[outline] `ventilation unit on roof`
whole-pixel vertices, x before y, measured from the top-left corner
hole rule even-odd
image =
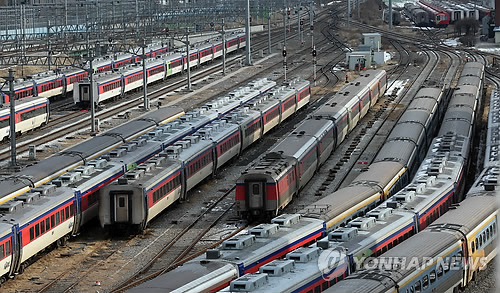
[[[221,256],[220,250],[218,249],[208,249],[206,252],[206,259],[219,259]]]
[[[81,166],[74,169],[75,172],[79,172],[80,173],[84,176],[87,176],[93,174],[95,171],[95,167],[90,165],[83,165],[85,166]]]
[[[191,144],[192,145],[193,145],[199,142],[200,141],[200,137],[198,136],[194,136],[194,135],[192,136],[187,136],[186,135],[185,140],[189,140]]]
[[[311,247],[303,248],[305,247],[301,247],[291,252],[286,255],[287,260],[288,259],[293,260],[298,263],[306,263],[312,260],[317,259],[321,252],[321,250],[317,247]]]
[[[223,242],[223,249],[232,250],[240,250],[247,247],[251,246],[255,241],[255,236],[253,235],[238,235]]]
[[[18,210],[24,206],[22,205],[24,205],[22,201],[15,200],[11,200],[9,201],[4,203],[0,205],[0,212],[3,213],[12,213]]]
[[[267,274],[270,276],[276,277],[281,276],[294,270],[295,268],[295,262],[292,260],[275,260],[259,268],[259,273],[263,274]]]
[[[191,141],[187,140],[179,140],[181,141],[177,141],[174,145],[175,146],[177,146],[183,149],[186,149],[190,147],[191,145]],[[170,147],[167,147],[167,151],[168,149]]]
[[[44,184],[37,187],[31,189],[32,192],[37,192],[41,194],[39,195],[45,196],[50,194],[56,191],[56,186],[51,184]]]
[[[38,192],[28,192],[16,197],[16,200],[19,200],[25,203],[30,203],[39,199],[40,199],[40,193]]]
[[[136,169],[135,171],[127,172],[124,177],[130,180],[136,180],[144,176],[144,170],[140,170]]]
[[[126,155],[127,153],[128,152],[124,149],[120,148],[110,151],[109,154],[110,158],[120,158]]]
[[[343,228],[338,228],[328,234],[328,239],[329,241],[342,242],[349,241],[351,240],[358,235],[358,228],[354,227],[341,227]]]
[[[268,282],[268,275],[266,274],[247,274],[235,280],[230,283],[230,288],[231,292],[248,292],[255,291],[264,285]]]
[[[368,218],[369,217],[372,217],[378,220],[382,221],[386,219],[391,215],[393,214],[393,209],[387,208],[378,208],[367,213]]]
[[[137,138],[139,139],[135,139],[130,142],[132,142],[138,147],[142,147],[147,144],[147,140],[143,138]]]
[[[147,134],[151,137],[155,137],[159,136],[164,132],[159,128],[156,129],[151,131],[150,130]]]
[[[59,178],[62,182],[66,184],[70,184],[78,181],[81,180],[81,173],[77,172],[67,172],[60,176]]]
[[[261,224],[257,226],[248,230],[249,235],[254,235],[259,238],[267,238],[274,234],[278,232],[279,228],[279,224]]]
[[[137,167],[138,170],[143,170],[145,172],[150,172],[155,169],[156,169],[156,167],[155,163],[147,162],[149,163],[143,164]]]
[[[392,199],[393,201],[402,202],[411,202],[415,197],[415,191],[401,191],[393,196]]]
[[[131,152],[136,150],[137,149],[137,145],[135,143],[131,142],[130,143],[124,144],[119,148],[124,149],[128,152]]]
[[[376,219],[371,217],[359,217],[349,222],[348,227],[353,227],[357,228],[361,230],[365,230],[365,231],[370,229],[374,226],[376,225]]]
[[[277,224],[283,227],[289,227],[296,224],[300,222],[301,215],[299,214],[284,214],[277,217],[273,218],[271,222],[275,224]]]
[[[107,160],[103,159],[97,159],[89,162],[88,165],[93,166],[97,169],[101,169],[107,166],[108,163]]]

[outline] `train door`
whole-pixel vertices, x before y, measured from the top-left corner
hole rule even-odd
[[[116,193],[114,195],[115,217],[114,222],[119,223],[128,222],[129,218],[129,194],[125,193]]]
[[[79,84],[81,85],[77,88],[79,89],[80,102],[86,101],[90,101],[90,84]]]
[[[247,191],[249,202],[248,200],[249,209],[252,210],[261,210],[264,208],[265,188],[265,182],[254,181],[252,182],[247,182],[248,193]]]

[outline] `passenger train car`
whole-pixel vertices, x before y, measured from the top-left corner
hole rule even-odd
[[[328,157],[367,112],[371,105],[375,104],[378,98],[385,92],[387,83],[385,70],[369,70],[350,84],[346,86],[323,106],[317,110],[291,134],[262,158],[259,162],[247,169],[237,181],[236,192],[236,205],[238,213],[244,216],[269,215],[277,215],[293,198],[310,179],[318,168]]]
[[[26,98],[21,101],[16,100],[15,111],[16,134],[19,133],[24,133],[30,131],[48,123],[50,114],[49,101],[47,98],[31,97],[33,98]],[[10,109],[9,104],[0,104],[0,140],[4,140],[10,137]]]
[[[215,120],[273,89],[275,82],[261,79],[249,83],[247,87],[233,91],[230,95],[207,104],[196,112],[185,113],[177,107],[164,108],[148,114],[141,118],[123,125],[43,161],[18,173],[16,177],[3,178],[0,182],[2,189],[2,196],[0,204],[0,214],[6,217],[12,225],[9,229],[12,233],[10,240],[12,252],[23,254],[23,246],[16,246],[16,230],[11,227],[19,222],[28,221],[33,230],[33,237],[23,234],[22,239],[31,239],[26,244],[34,242],[28,255],[12,264],[16,267],[6,267],[7,276],[20,271],[32,261],[34,256],[54,243],[64,244],[71,235],[77,234],[81,226],[98,215],[98,199],[97,194],[100,189],[129,171],[133,170],[169,146]],[[47,229],[58,226],[63,219],[65,228],[55,233],[47,233]],[[64,202],[64,220],[57,212],[60,201]],[[37,221],[42,217],[49,217],[49,220],[44,219],[46,227]],[[39,198],[45,199],[55,197],[54,201],[38,201]],[[169,128],[171,135],[159,136]],[[165,122],[174,121],[162,128]],[[55,213],[53,225],[51,213]],[[223,143],[221,147],[225,148],[227,144]],[[66,212],[67,202],[69,206]]]
[[[427,12],[419,6],[413,3],[405,3],[404,5],[404,9],[405,13],[410,20],[413,21],[416,26],[429,26],[430,24],[429,20],[429,16]]]
[[[429,14],[429,23],[431,26],[444,28],[448,26],[450,22],[450,16],[446,11],[442,9],[438,6],[429,2],[426,2],[422,0],[419,0],[418,5]]]
[[[28,76],[24,79],[20,79],[16,80],[14,87],[16,99],[21,99],[29,97],[36,96],[51,98],[65,95],[73,90],[74,83],[87,79],[88,73],[86,70],[69,67],[65,67],[56,72],[51,70]],[[140,59],[130,54],[120,54],[120,55],[100,57],[96,59],[93,65],[93,69],[95,73],[99,73],[111,70],[127,64],[131,64],[136,62]],[[146,54],[149,58],[163,54],[167,51],[167,47],[156,43],[147,47]],[[8,94],[0,94],[2,98],[0,103],[9,103],[9,98]]]
[[[374,209],[352,214],[344,213],[343,217],[353,217],[352,224],[329,226],[326,214],[335,203],[331,202],[323,206],[325,217],[321,218],[322,234],[329,236],[317,244],[318,248],[300,250],[295,254],[289,254],[285,265],[279,261],[268,263],[283,255],[279,247],[269,246],[255,250],[262,258],[252,272],[260,270],[262,278],[254,282],[252,275],[246,276],[222,291],[250,292],[321,292],[360,268],[354,261],[354,257],[378,256],[402,242],[430,224],[447,210],[458,196],[464,179],[463,174],[466,163],[466,151],[469,147],[467,138],[444,133],[442,138],[432,140],[432,148],[415,176],[413,183],[392,197],[389,202]],[[238,273],[234,266],[235,260],[242,260],[238,267],[246,267],[249,262],[245,256],[249,255],[244,248],[245,237],[235,236],[235,241],[243,243],[232,248],[241,252],[235,256],[227,252],[225,246],[192,261],[170,272],[130,290],[130,292],[158,291],[187,292],[213,292],[228,284],[229,280]],[[416,99],[412,113],[403,114],[401,121],[407,123],[416,117],[426,116],[413,122],[417,124],[425,124],[433,115],[445,116],[444,102],[434,102],[419,110],[432,92],[440,94],[440,90],[429,88],[420,93],[422,99]],[[472,110],[481,89],[476,87],[476,91],[470,92],[468,105],[461,105],[460,97],[456,102],[451,102],[450,108],[456,110],[449,113],[446,124],[454,120],[459,123],[461,119],[453,119],[461,109]],[[358,203],[350,198],[357,193],[346,193],[344,200],[340,202],[342,213],[350,208],[346,201],[354,206]],[[468,63],[464,68],[480,69],[480,65],[476,63]],[[319,270],[318,263],[332,264]],[[299,243],[284,237],[285,242],[294,244]],[[314,219],[304,213],[301,219]],[[320,227],[311,229],[311,233],[316,233]],[[478,70],[478,76],[483,78],[483,73]],[[323,254],[317,250],[323,248]],[[384,172],[379,167],[378,173]],[[295,264],[288,264],[291,259]],[[462,98],[467,94],[461,92]],[[266,229],[260,225],[259,230]],[[449,124],[445,127],[453,129]],[[336,217],[335,213],[329,216]],[[283,278],[278,277],[284,273]]]
[[[64,96],[73,91],[76,83],[80,82],[87,85],[86,81],[88,77],[87,70],[68,67],[69,68],[63,68],[58,71],[48,71],[29,76],[24,79],[20,79],[15,82],[15,93],[16,99],[20,99],[28,97],[37,96],[49,98]],[[156,59],[160,57],[163,62],[164,74],[160,78],[166,78],[171,75],[178,73],[186,69],[186,58],[185,54],[179,53],[171,53],[166,57],[167,46],[160,43],[154,43],[146,48],[146,53],[147,59]],[[139,62],[141,58],[128,52],[116,55],[97,58],[93,61],[92,69],[94,73],[99,74],[115,70],[119,70],[124,66],[131,65]],[[222,43],[219,39],[208,44],[203,45],[199,48],[195,47],[190,53],[191,58],[190,67],[197,66],[210,61],[222,55]],[[245,46],[245,36],[240,34],[236,34],[226,39],[226,52],[230,53]],[[1,103],[9,103],[9,98],[8,94],[1,94]],[[148,84],[158,79],[149,79],[150,72],[148,72]]]
[[[105,71],[96,75],[93,79],[94,83],[92,90],[95,103],[100,103],[123,96],[125,93],[136,90],[143,85],[142,63],[129,64],[121,62],[122,67],[109,71]],[[160,80],[163,80],[174,74],[187,70],[187,58],[185,50],[171,54],[161,55],[151,59],[146,59],[147,80],[147,84],[151,84]],[[192,68],[213,60],[217,56],[221,55],[214,51],[222,48],[217,40],[216,42],[206,44],[190,49],[189,67]],[[74,84],[75,90],[73,94],[74,103],[80,106],[88,106],[90,97],[90,82],[87,80],[81,80]],[[240,36],[236,36],[227,41],[228,47],[226,48],[227,52],[233,51],[244,46],[240,41]]]
[[[141,230],[157,215],[179,199],[187,199],[187,192],[203,180],[214,173],[226,163],[237,156],[252,143],[261,137],[266,132],[280,124],[285,119],[280,119],[285,103],[296,111],[305,105],[310,99],[310,86],[308,81],[293,81],[284,88],[273,92],[267,97],[263,96],[248,103],[250,110],[236,110],[222,117],[223,119],[206,125],[194,133],[179,140],[172,145],[168,145],[158,158],[154,158],[147,162],[144,166],[126,174],[116,182],[103,188],[99,196],[100,207],[99,214],[102,227],[135,227]],[[165,133],[159,133],[154,140],[163,141],[179,133],[179,125],[169,128],[167,124]],[[293,106],[290,102],[289,91],[293,92]],[[190,119],[184,123],[192,123]]]
[[[105,134],[98,136],[40,162],[36,165],[26,168],[12,177],[0,180],[0,204],[5,202],[27,191],[31,188],[38,186],[51,180],[70,170],[79,166],[91,159],[96,158],[129,141],[147,133],[157,127],[182,116],[184,112],[179,107],[167,107],[146,115],[141,119],[120,126]],[[163,141],[162,148],[166,147],[179,139],[192,133],[207,124],[217,119],[257,97],[266,93],[276,85],[273,81],[262,79],[248,83],[248,87],[232,92],[228,97],[218,99],[216,106],[208,102],[202,109],[204,116],[187,124],[183,128],[172,131],[182,135],[169,137],[168,141]],[[179,119],[183,120],[192,119],[194,114],[200,115],[199,110]],[[28,181],[22,178],[31,178]]]
[[[454,213],[454,218],[461,217],[463,222],[472,222],[472,227],[481,226],[485,218],[496,220],[491,214],[497,208],[491,207],[493,201],[480,203],[481,208],[476,210],[468,203],[468,212],[454,210],[457,201],[463,193],[464,175],[467,165],[467,159],[473,134],[471,127],[464,127],[466,121],[472,126],[474,119],[464,117],[474,117],[475,107],[480,98],[481,88],[476,87],[466,98],[464,92],[456,92],[450,102],[438,137],[434,138],[428,153],[411,184],[407,186],[378,207],[348,222],[346,226],[330,231],[326,222],[327,238],[320,240],[310,248],[299,250],[300,253],[317,249],[311,259],[292,258],[292,252],[285,262],[276,261],[260,268],[261,276],[258,281],[252,275],[239,278],[232,282],[230,286],[220,292],[329,292],[328,288],[332,286],[331,292],[395,292],[394,284],[389,276],[386,281],[381,272],[362,271],[363,264],[381,255],[413,256],[414,251],[422,252],[431,251],[440,241],[439,235],[432,239],[427,238],[417,245],[412,241],[421,234],[413,235],[421,231],[433,230],[436,226],[441,232],[455,227],[439,223],[446,222],[448,213]],[[445,292],[444,287],[431,286],[436,280],[436,271],[427,275],[413,289],[406,287],[411,292]],[[461,80],[479,66],[471,64],[469,69],[466,64]],[[409,246],[404,253],[390,254],[399,248]],[[456,273],[454,283],[449,287],[458,286],[460,273]],[[491,249],[486,248],[486,258],[490,260],[493,255]],[[471,241],[482,239],[476,232],[474,237],[468,237]],[[496,181],[484,184],[494,189]],[[356,282],[341,281],[346,277],[349,281],[352,277]],[[455,243],[460,243],[460,238],[453,236]],[[464,128],[468,132],[462,131],[459,135],[456,130]],[[488,176],[482,175],[483,182],[487,182]],[[470,271],[463,275],[473,278]],[[393,273],[398,272],[401,268],[396,266]],[[471,244],[472,249],[477,251],[477,247]],[[413,280],[414,276],[409,276],[407,280]],[[482,80],[478,80],[478,84],[482,85]],[[487,208],[487,213],[480,213]],[[349,286],[341,286],[346,282]],[[444,214],[449,209],[453,210]],[[493,170],[486,174],[492,174]],[[411,237],[411,241],[405,241]]]

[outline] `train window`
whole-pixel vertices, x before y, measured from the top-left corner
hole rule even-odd
[[[421,291],[421,281],[417,281],[415,284],[414,289],[415,287],[415,293],[420,293]]]
[[[315,287],[314,292],[315,293],[320,293],[321,291],[321,289],[319,285]]]
[[[30,233],[30,241],[31,241],[35,238],[34,233],[34,227],[31,227],[29,231]]]
[[[423,278],[422,285],[423,283],[423,290],[426,290],[428,288],[429,284],[429,278],[426,274]]]
[[[69,208],[68,205],[65,209],[65,219],[68,219],[70,217],[69,214]]]
[[[10,240],[6,242],[5,243],[6,252],[5,255],[8,256],[11,254],[11,242]]]
[[[51,219],[47,218],[45,220],[45,230],[48,231],[50,230],[50,220]]]
[[[432,270],[429,275],[430,279],[430,282],[431,284],[435,282],[436,278],[436,271],[434,270]]]
[[[56,221],[56,226],[59,225],[60,222],[59,213],[58,211],[55,215]]]
[[[39,224],[36,224],[35,227],[35,237],[39,237],[40,235],[40,231]]]
[[[393,246],[392,242],[388,244],[388,249],[392,249],[393,247]]]
[[[474,239],[471,243],[471,250],[473,254],[475,251],[475,245],[474,241],[475,243]]]
[[[5,256],[4,248],[4,244],[1,244],[0,247],[0,260],[4,258]]]
[[[322,285],[322,289],[323,291],[327,289],[328,289],[328,281],[325,281]]]
[[[382,249],[382,253],[385,253],[387,250],[387,246],[384,246]]]
[[[437,269],[437,278],[439,279],[443,274],[443,266],[442,264],[438,264]],[[432,283],[432,278],[431,281]]]
[[[398,243],[401,243],[403,240],[403,236],[400,236],[398,239]]]
[[[74,213],[74,204],[73,202],[70,206],[70,217],[73,217]]]
[[[496,224],[494,221],[493,226],[493,230],[495,234],[497,230],[496,226]]]
[[[55,227],[55,215],[51,215],[50,219],[51,223],[51,226],[52,228]]]

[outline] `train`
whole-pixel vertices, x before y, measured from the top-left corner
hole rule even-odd
[[[10,243],[12,250],[6,261],[9,265],[0,270],[0,276],[3,280],[20,272],[35,259],[37,254],[54,245],[63,245],[72,236],[78,234],[80,228],[91,220],[97,218],[99,209],[98,194],[101,188],[119,178],[124,174],[135,169],[140,172],[141,165],[170,146],[238,108],[247,104],[274,89],[276,83],[265,79],[251,81],[246,87],[239,88],[231,92],[226,96],[207,103],[200,108],[186,113],[179,107],[166,107],[147,114],[140,118],[122,125],[42,161],[21,171],[14,176],[3,178],[0,182],[2,193],[0,199],[0,212],[2,219],[8,219],[5,225],[1,226],[0,239]]]
[[[276,216],[298,193],[303,186],[308,182],[319,167],[338,146],[357,124],[359,120],[365,116],[369,109],[385,92],[387,85],[387,76],[384,70],[368,70],[350,84],[344,87],[324,105],[317,110],[304,122],[260,160],[244,171],[236,183],[236,210],[242,217]]]
[[[434,27],[446,27],[449,23],[449,14],[446,12],[434,6],[425,4],[418,2],[417,4],[413,3],[406,3],[404,6],[404,12],[408,17],[416,26],[423,27],[431,26]]]
[[[30,131],[47,124],[49,122],[50,114],[49,99],[40,97],[31,97],[15,102],[15,134],[22,134]],[[0,104],[0,140],[5,140],[10,138],[10,108],[8,104]]]
[[[433,4],[429,2],[426,2],[422,0],[419,0],[418,5],[429,14],[429,26],[437,27],[439,28],[443,28],[447,27],[450,23],[450,14],[438,6]]]
[[[228,113],[219,120],[206,125],[190,135],[165,148],[163,152],[146,162],[135,170],[125,174],[115,182],[104,187],[99,194],[99,218],[102,227],[116,231],[120,228],[126,228],[130,231],[142,231],[152,219],[179,199],[183,200],[187,199],[187,192],[207,177],[212,175],[226,163],[238,156],[253,143],[309,103],[311,94],[309,81],[293,80],[285,86],[249,103],[248,107]],[[169,136],[178,129],[167,131],[162,135]]]
[[[64,67],[56,71],[52,70],[39,73],[15,80],[14,85],[15,98],[17,100],[35,96],[43,97],[51,99],[56,97],[63,96],[73,92],[76,83],[81,82],[85,83],[88,78],[89,65],[85,68]],[[148,59],[159,60],[162,56],[165,68],[169,63],[173,70],[166,68],[162,78],[181,72],[182,68],[186,69],[186,64],[181,67],[186,61],[186,56],[182,53],[170,53],[166,57],[168,49],[165,44],[156,42],[148,46],[145,53]],[[128,53],[123,53],[110,56],[99,57],[95,59],[92,65],[92,71],[100,76],[107,72],[119,71],[121,67],[127,66],[131,66],[142,60],[139,56]],[[205,44],[199,47],[193,48],[190,55],[194,65],[203,64],[214,58],[218,58],[222,53],[222,41],[216,40],[208,44]],[[236,32],[226,40],[226,52],[229,53],[245,46],[245,36]],[[0,93],[1,103],[8,103],[10,99],[8,94],[4,93]],[[201,53],[204,57],[198,57]],[[155,70],[154,74],[159,74]]]
[[[244,280],[248,273],[260,272],[264,275],[277,270],[278,275],[291,269],[278,265],[272,265],[263,269],[265,265],[284,256],[289,260],[299,260],[295,265],[309,261],[310,266],[301,272],[314,272],[318,267],[318,259],[314,255],[328,239],[323,240],[319,247],[313,250],[298,251],[291,255],[293,248],[305,246],[334,231],[336,235],[345,223],[337,225],[329,224],[328,215],[331,219],[348,217],[354,219],[370,213],[371,218],[355,220],[351,229],[358,225],[362,228],[368,228],[359,233],[361,237],[369,232],[366,237],[372,236],[370,243],[375,243],[375,249],[369,253],[376,255],[392,247],[395,240],[398,244],[426,226],[431,214],[442,213],[459,195],[443,192],[443,183],[447,182],[449,190],[455,190],[459,193],[463,179],[461,168],[465,162],[464,150],[468,149],[467,140],[463,137],[459,139],[451,137],[441,143],[445,151],[455,142],[461,146],[444,157],[451,158],[450,162],[430,168],[434,172],[442,172],[439,179],[430,179],[428,184],[422,183],[423,179],[416,181],[419,194],[413,193],[414,197],[408,197],[408,205],[418,207],[419,214],[410,213],[402,207],[395,205],[402,200],[395,196],[393,202],[372,211],[354,208],[366,203],[367,199],[360,196],[352,199],[356,194],[346,187],[341,193],[333,193],[337,197],[342,197],[337,201],[332,200],[320,206],[315,202],[298,214],[283,214],[273,219],[270,224],[262,224],[246,232],[229,239],[220,247],[210,250],[204,255],[200,256],[169,272],[129,290],[132,293],[163,289],[173,292],[216,292],[227,286],[237,276]],[[435,116],[444,117],[446,100],[441,95],[441,89],[433,88],[424,88],[420,94],[421,98],[407,108],[408,114],[404,113],[400,120],[410,124],[412,119],[415,124],[425,124]],[[460,91],[456,94],[465,100],[469,99],[466,109],[475,104],[480,95],[484,73],[482,64],[468,63],[465,68],[464,83],[470,83],[475,73],[479,88]],[[347,276],[346,272],[355,267],[346,261],[343,267],[335,267],[337,276],[329,282],[333,284]],[[448,124],[455,120],[453,116],[461,112],[461,101],[457,101],[453,106],[457,108],[446,120]],[[273,282],[267,287],[292,285],[289,277],[280,281]],[[324,217],[309,216],[309,211],[321,207]],[[402,224],[409,225],[402,234],[393,232],[392,228]],[[335,237],[337,241],[351,239],[356,231]],[[389,180],[381,185],[380,190],[386,190],[395,180]],[[284,226],[296,232],[281,236]],[[240,283],[242,291],[251,291],[253,287],[246,287]],[[380,220],[375,226],[365,222],[373,222],[374,217]],[[403,192],[413,192],[417,187],[413,186]],[[378,174],[386,170],[379,166]],[[442,152],[436,152],[437,156],[442,159]],[[353,251],[361,250],[359,244]],[[427,134],[432,130],[420,130]],[[445,198],[445,206],[439,198]],[[271,281],[274,277],[268,277],[263,278]],[[254,292],[265,292],[260,288]],[[302,225],[307,225],[309,229],[304,229]],[[457,183],[447,177],[455,178]],[[432,92],[435,97],[429,99]],[[435,211],[435,207],[439,207],[439,212]],[[404,215],[398,215],[402,209]],[[368,182],[371,178],[364,177]],[[370,174],[376,174],[376,169]],[[317,225],[315,229],[310,225]],[[396,207],[397,211],[391,212]],[[392,220],[396,221],[392,226]]]
[[[92,91],[94,98],[94,102],[98,104],[111,99],[115,99],[121,97],[128,92],[134,91],[143,86],[143,65],[139,62],[118,68],[112,71],[107,71],[97,74],[93,78],[93,82],[92,89],[89,80],[81,80],[75,83],[73,97],[75,104],[84,107],[89,105],[90,93]],[[185,51],[183,52],[175,52],[171,54],[161,55],[150,59],[146,59],[147,84],[151,84],[188,69],[187,68],[187,56]],[[189,67],[191,68],[199,66],[222,56],[222,41],[216,41],[190,49]],[[231,38],[226,41],[226,52],[229,53],[245,46],[245,35],[238,35]]]
[[[396,10],[392,10],[392,24],[395,25],[399,25],[401,20],[401,15],[400,11]],[[388,9],[384,9],[383,14],[383,19],[385,23],[388,23],[389,21],[389,11]]]
[[[401,259],[397,268],[374,266],[359,271],[325,292],[392,292],[396,290],[412,292],[457,292],[478,278],[478,274],[494,259],[497,253],[496,246],[498,239],[498,182],[496,178],[500,171],[500,163],[497,150],[486,147],[483,170],[469,190],[465,199],[433,223],[426,229],[399,246],[381,255],[383,260]],[[488,127],[487,145],[498,145],[498,134],[499,98],[498,91],[494,90],[490,97],[490,107]],[[379,276],[367,283],[367,278],[375,275]],[[409,260],[420,266],[409,266]],[[380,263],[380,259],[376,259],[371,263]]]
[[[423,240],[417,243],[413,240],[429,231],[437,231],[445,236],[452,232],[461,236],[468,231],[474,232],[467,236],[468,242],[480,239],[481,231],[474,227],[484,227],[485,220],[490,223],[485,228],[494,227],[496,220],[496,209],[491,199],[480,201],[477,206],[471,201],[462,203],[457,207],[457,200],[461,199],[472,141],[475,113],[480,101],[482,90],[482,80],[478,79],[475,85],[470,84],[469,74],[479,68],[477,64],[472,64],[470,68],[466,65],[457,86],[461,89],[470,87],[468,92],[458,90],[453,94],[437,137],[433,139],[431,147],[411,183],[377,207],[353,219],[341,227],[330,230],[326,224],[327,237],[310,246],[288,253],[285,260],[276,260],[261,267],[258,274],[247,275],[231,282],[229,286],[218,292],[393,292],[398,291],[393,277],[402,269],[393,262],[391,274],[386,276],[378,271],[363,269],[381,256],[413,256],[413,252],[426,253],[446,242],[441,242],[443,237],[435,234],[432,238],[422,236]],[[479,248],[472,243],[474,257],[484,256],[483,251],[489,260],[495,254],[488,246],[493,240],[488,239],[489,243],[481,242],[483,246]],[[463,231],[457,231],[456,226],[441,223],[450,223],[449,218],[458,219],[470,227]],[[435,292],[436,287],[430,288],[429,281],[435,283],[428,274],[426,286],[423,278],[419,292]],[[405,292],[418,292],[403,286],[410,283],[398,283],[399,289]],[[461,242],[461,238],[452,234],[449,239],[454,240],[453,244]],[[468,271],[464,276],[469,280],[473,278],[473,271]],[[406,275],[403,281],[414,280],[414,275],[410,276]],[[454,278],[454,283],[450,287],[459,286],[458,278]],[[449,292],[441,287],[436,292]]]

